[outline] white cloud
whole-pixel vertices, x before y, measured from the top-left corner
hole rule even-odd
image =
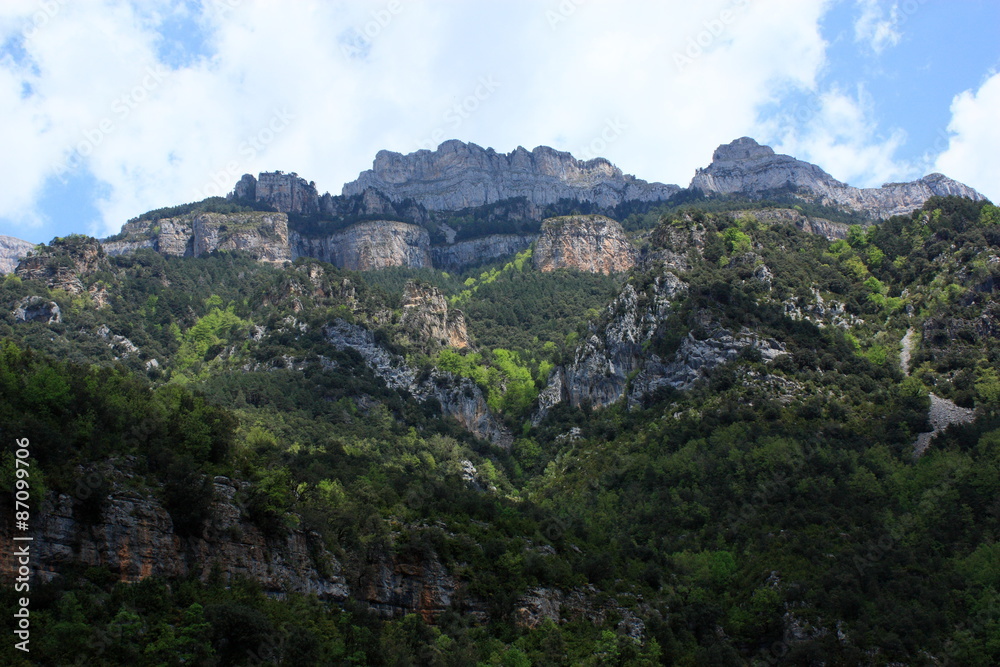
[[[456,3],[404,1],[279,3],[271,0],[206,0],[180,9],[196,12],[207,41],[198,48],[206,56],[184,59],[173,70],[159,61],[161,21],[181,11],[170,2],[128,4],[119,0],[53,1],[60,9],[24,42],[25,58],[0,60],[0,109],[7,121],[0,129],[0,141],[20,158],[0,166],[0,178],[13,185],[0,192],[0,217],[23,223],[37,217],[45,180],[67,166],[92,173],[102,187],[99,221],[72,221],[76,229],[104,235],[143,211],[229,190],[242,173],[279,169],[296,172],[333,193],[368,167],[379,149],[407,152],[453,137],[506,151],[545,144],[577,154],[601,155],[643,178],[687,185],[696,168],[707,165],[716,146],[743,135],[782,141],[787,151],[819,162],[842,179],[890,178],[901,170],[889,159],[902,134],[879,138],[862,99],[837,91],[816,93],[824,104],[813,129],[793,136],[762,119],[762,113],[790,96],[816,90],[827,52],[818,26],[830,3],[822,0],[715,0],[700,3],[593,0],[512,0],[502,3]],[[39,4],[1,4],[0,39],[28,27]]]
[[[901,15],[898,3],[894,1],[887,11],[883,8],[880,0],[856,0],[861,12],[854,25],[856,42],[865,42],[877,55],[889,47],[895,46],[900,42],[902,35],[899,29]]]
[[[862,86],[853,95],[836,88],[810,94],[791,107],[787,112],[770,118],[763,131],[766,139],[772,142],[775,150],[819,165],[836,178],[849,184],[861,187],[876,187],[886,182],[910,179],[921,176],[919,166],[893,157],[906,141],[906,132],[896,127],[886,135],[882,135],[875,117],[874,104]]]
[[[951,134],[947,149],[942,152],[936,160],[935,169],[975,188],[995,202],[1000,201],[1000,125],[1000,73],[993,73],[974,93],[970,90],[965,91],[955,97],[951,105],[952,118],[947,128]]]

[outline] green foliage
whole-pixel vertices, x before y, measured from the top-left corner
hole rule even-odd
[[[305,259],[285,268],[261,265],[238,254],[184,260],[143,252],[110,260],[111,270],[85,277],[84,287],[106,287],[111,309],[53,292],[35,280],[0,282],[6,312],[29,294],[57,301],[65,314],[62,324],[0,322],[0,433],[31,438],[32,493],[60,492],[72,498],[73,518],[88,530],[112,499],[151,495],[166,508],[184,544],[208,537],[216,474],[238,479],[236,540],[248,521],[274,543],[303,539],[318,573],[345,577],[352,591],[370,591],[386,571],[406,582],[445,570],[459,582],[449,610],[427,609],[415,597],[404,616],[380,619],[355,598],[337,603],[285,592],[272,596],[252,582],[211,577],[120,583],[117,571],[66,569],[52,582],[32,584],[39,664],[621,664],[833,664],[946,662],[991,665],[1000,658],[995,500],[1000,492],[1000,354],[995,327],[999,240],[992,205],[938,197],[915,214],[848,230],[848,240],[834,242],[730,211],[756,210],[756,203],[697,198],[663,220],[644,248],[648,257],[675,251],[688,268],[672,268],[688,287],[664,305],[653,300],[663,271],[655,261],[627,276],[652,337],[635,343],[636,353],[669,365],[686,340],[707,341],[719,330],[780,340],[785,352],[773,360],[749,347],[684,391],[666,387],[629,405],[556,404],[537,427],[529,420],[539,391],[557,367],[573,362],[579,341],[604,336],[623,277],[531,270],[530,253],[459,276],[404,269],[358,275]],[[380,380],[356,350],[331,346],[324,330],[336,318],[363,324],[380,346],[407,359],[425,378],[433,366],[474,381],[517,434],[509,452],[476,440],[432,400],[421,402]],[[476,348],[424,356],[398,336],[398,294],[412,277],[435,284],[462,306]],[[911,456],[917,434],[928,430],[929,391],[976,409],[977,421],[939,434],[921,459]],[[520,625],[531,591],[561,596],[564,621]],[[921,333],[906,378],[897,370],[898,341],[910,326]],[[0,454],[0,489],[13,489],[17,465],[9,450]],[[86,499],[80,494],[81,470],[101,475]],[[649,209],[632,211],[635,229],[653,225]],[[114,349],[112,335],[127,336],[142,352]],[[642,641],[628,637],[634,616],[643,622]],[[768,285],[756,275],[762,263],[770,270]],[[790,623],[807,630],[789,641]]]
[[[235,314],[233,305],[223,310],[215,306],[205,315],[197,320],[187,331],[181,332],[176,327],[174,330],[180,344],[177,356],[179,367],[183,369],[188,368],[201,361],[207,361],[207,354],[235,338],[248,323]],[[206,305],[215,305],[210,298]]]

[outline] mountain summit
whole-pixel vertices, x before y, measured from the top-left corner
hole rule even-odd
[[[410,198],[429,210],[455,210],[485,205],[512,198],[525,197],[530,203],[541,206],[567,199],[594,204],[607,210],[627,201],[663,201],[680,190],[679,186],[647,182],[626,174],[602,157],[582,162],[569,154],[541,145],[530,152],[521,146],[506,155],[492,149],[456,140],[443,142],[435,151],[423,150],[405,155],[389,151],[380,151],[376,156],[372,169],[361,173],[356,181],[343,185],[343,196],[361,194],[367,189],[375,189],[394,201]]]
[[[742,137],[728,144],[719,146],[714,153],[712,163],[704,169],[698,169],[689,186],[707,193],[734,194],[751,197],[758,197],[770,192],[785,191],[831,206],[844,207],[876,219],[885,219],[895,215],[907,214],[919,207],[931,196],[953,195],[967,197],[975,201],[985,200],[982,195],[968,186],[936,173],[908,183],[888,183],[879,188],[856,188],[835,179],[819,167],[787,155],[780,154],[748,137]]]

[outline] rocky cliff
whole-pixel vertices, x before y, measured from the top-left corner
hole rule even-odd
[[[109,255],[117,255],[134,251],[141,248],[151,248],[165,255],[188,257],[204,256],[216,250],[226,251],[239,250],[248,252],[260,261],[282,263],[292,259],[288,233],[288,222],[286,213],[250,212],[224,214],[214,213],[197,213],[154,221],[142,220],[125,223],[120,239],[103,243],[104,249]]]
[[[792,191],[826,205],[842,207],[865,214],[876,219],[883,219],[920,208],[927,199],[935,195],[963,196],[977,201],[985,198],[973,189],[940,174],[931,174],[913,182],[886,184],[879,188],[857,188],[838,181],[817,166],[786,155],[777,154],[769,147],[760,145],[751,138],[743,137],[716,149],[712,163],[704,169],[698,169],[689,186],[709,193],[732,194],[756,197],[775,191]]]
[[[44,282],[48,288],[60,289],[75,295],[82,294],[85,290],[81,278],[107,266],[105,251],[96,239],[82,236],[72,236],[62,239],[56,239],[50,244],[39,248],[20,261],[15,270],[15,275],[23,279],[34,279]]]
[[[672,309],[672,303],[686,293],[688,285],[669,270],[663,271],[640,291],[631,281],[608,308],[602,321],[591,328],[590,336],[578,346],[572,362],[554,372],[546,388],[541,393],[532,422],[538,425],[554,404],[566,401],[575,406],[585,405],[604,407],[625,399],[630,406],[638,405],[644,397],[665,386],[687,391],[717,366],[736,359],[744,347],[758,351],[762,360],[770,361],[785,351],[784,345],[772,339],[766,339],[750,331],[731,332],[717,327],[700,337],[688,335],[673,354],[666,358],[647,350],[648,341],[661,334],[660,328]]]
[[[397,266],[420,268],[431,266],[430,239],[426,229],[412,224],[390,221],[370,221],[359,223],[327,237],[306,237],[293,232],[291,237],[293,257],[306,256],[328,262],[342,268],[362,271]]]
[[[8,236],[0,235],[0,274],[12,273],[20,260],[24,258],[36,245],[27,241]]]
[[[627,271],[635,265],[635,251],[619,223],[609,218],[598,215],[566,216],[545,220],[533,255],[534,267],[546,273],[561,268],[568,268],[586,272],[609,274]]]
[[[176,533],[170,515],[156,497],[130,487],[126,477],[135,464],[132,460],[111,461],[99,470],[79,470],[79,486],[74,494],[50,494],[35,523],[32,574],[34,581],[49,581],[71,564],[106,567],[117,573],[122,581],[135,582],[150,576],[177,577],[195,576],[205,581],[214,567],[226,579],[242,575],[258,581],[267,591],[314,593],[324,598],[345,599],[349,593],[337,558],[324,547],[319,535],[293,530],[283,537],[268,536],[245,518],[236,494],[248,485],[223,477],[215,477],[210,515],[199,534],[185,538]],[[80,517],[80,504],[97,492],[108,494],[95,521],[85,523]],[[7,579],[17,568],[7,549],[0,561],[0,575]]]
[[[205,582],[210,576],[221,576],[225,582],[239,577],[257,581],[266,592],[278,596],[293,592],[316,595],[322,599],[341,602],[351,597],[363,603],[380,616],[390,618],[416,612],[429,622],[448,608],[463,585],[432,553],[404,558],[387,551],[359,571],[350,584],[338,557],[329,551],[318,533],[296,529],[280,536],[268,535],[247,519],[243,504],[249,483],[215,476],[210,514],[198,535],[186,536],[176,534],[171,516],[155,496],[136,490],[126,481],[135,460],[113,460],[99,470],[78,470],[80,483],[73,494],[49,494],[34,523],[31,577],[34,582],[49,582],[70,566],[106,567],[125,582],[137,582],[153,575],[173,579],[195,577]],[[81,504],[107,488],[108,492],[97,518],[86,521],[81,518]],[[0,581],[14,581],[18,565],[9,549],[0,553]],[[0,526],[0,537],[9,541],[5,525]],[[472,606],[471,612],[485,616],[479,607]]]
[[[663,201],[680,190],[678,186],[646,182],[624,173],[605,159],[577,160],[568,153],[541,146],[529,152],[521,146],[507,155],[457,140],[443,142],[435,151],[423,150],[405,155],[389,151],[380,151],[376,156],[372,169],[361,173],[356,181],[343,185],[343,196],[359,195],[369,188],[383,193],[392,201],[412,200],[431,211],[456,210],[480,206],[507,199],[523,197],[535,205],[553,204],[562,199],[591,203],[606,208],[612,208],[626,201]]]
[[[404,220],[421,225],[429,220],[428,211],[413,201],[392,202],[385,194],[370,188],[364,190],[353,196],[334,196],[329,193],[319,194],[313,182],[308,182],[294,173],[262,172],[256,177],[250,174],[244,174],[227,198],[258,205],[262,204],[280,212],[309,216],[319,215],[331,219],[348,219],[379,218]]]
[[[446,346],[462,349],[470,346],[464,315],[460,310],[449,308],[447,299],[438,289],[430,285],[409,281],[405,284],[402,302],[403,314],[401,320],[401,324],[410,337],[411,341],[439,347]]]
[[[513,434],[490,410],[480,389],[469,378],[462,378],[434,368],[429,374],[421,375],[406,363],[402,357],[392,353],[377,343],[372,332],[358,325],[337,319],[326,327],[325,332],[329,343],[340,349],[350,347],[359,352],[375,373],[392,389],[408,391],[417,401],[424,402],[432,398],[439,401],[443,415],[453,417],[464,427],[477,436],[504,448],[509,448],[513,442]]]
[[[470,240],[457,242],[451,245],[431,247],[431,252],[435,268],[446,270],[459,270],[466,267],[487,262],[502,257],[514,255],[528,248],[536,239],[538,235],[528,234],[497,234]]]

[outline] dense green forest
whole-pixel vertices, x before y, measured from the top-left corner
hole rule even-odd
[[[873,225],[845,215],[849,236],[839,242],[754,218],[751,210],[772,204],[694,199],[653,211],[619,212],[639,251],[637,267],[625,275],[535,271],[528,252],[460,274],[401,268],[358,274],[305,258],[276,267],[233,252],[183,260],[146,251],[100,259],[75,292],[7,274],[0,283],[0,492],[10,498],[16,482],[13,438],[31,437],[32,497],[66,498],[72,518],[85,527],[101,523],[114,497],[147,497],[164,507],[181,542],[209,539],[215,479],[239,480],[235,510],[276,544],[306,534],[318,569],[330,553],[352,595],[340,600],[268,589],[250,577],[224,578],[208,564],[185,577],[126,580],[113,568],[67,564],[51,581],[33,581],[31,660],[4,651],[0,664],[177,665],[1000,665],[1000,374],[1000,211],[989,203],[934,197],[920,210]],[[608,305],[628,286],[646,313],[668,271],[686,285],[642,344],[643,355],[672,360],[688,341],[706,341],[719,329],[781,341],[782,352],[769,360],[750,346],[687,389],[662,386],[631,405],[625,399],[603,408],[564,399],[536,420],[537,401],[557,369],[571,369],[587,340],[604,345],[618,313]],[[471,382],[514,439],[509,450],[474,436],[433,400],[388,384],[357,349],[330,344],[329,323],[360,326],[419,379],[446,372]],[[421,606],[386,615],[363,597],[385,562],[416,568],[435,562],[462,583],[446,609],[426,614]],[[434,285],[465,316],[471,347],[435,349],[412,338],[400,302],[406,282]],[[918,458],[913,442],[928,430],[932,395],[974,412],[975,419],[945,429]],[[44,248],[51,269],[70,268],[90,240],[70,236]],[[21,321],[14,312],[32,296],[59,306],[60,321]],[[461,234],[504,213],[453,221]],[[14,608],[18,593],[0,588],[4,610]],[[901,367],[901,340],[913,340],[909,363]],[[534,612],[556,598],[563,609],[554,615]],[[7,502],[0,521],[13,525]],[[151,220],[184,210],[147,213]]]

